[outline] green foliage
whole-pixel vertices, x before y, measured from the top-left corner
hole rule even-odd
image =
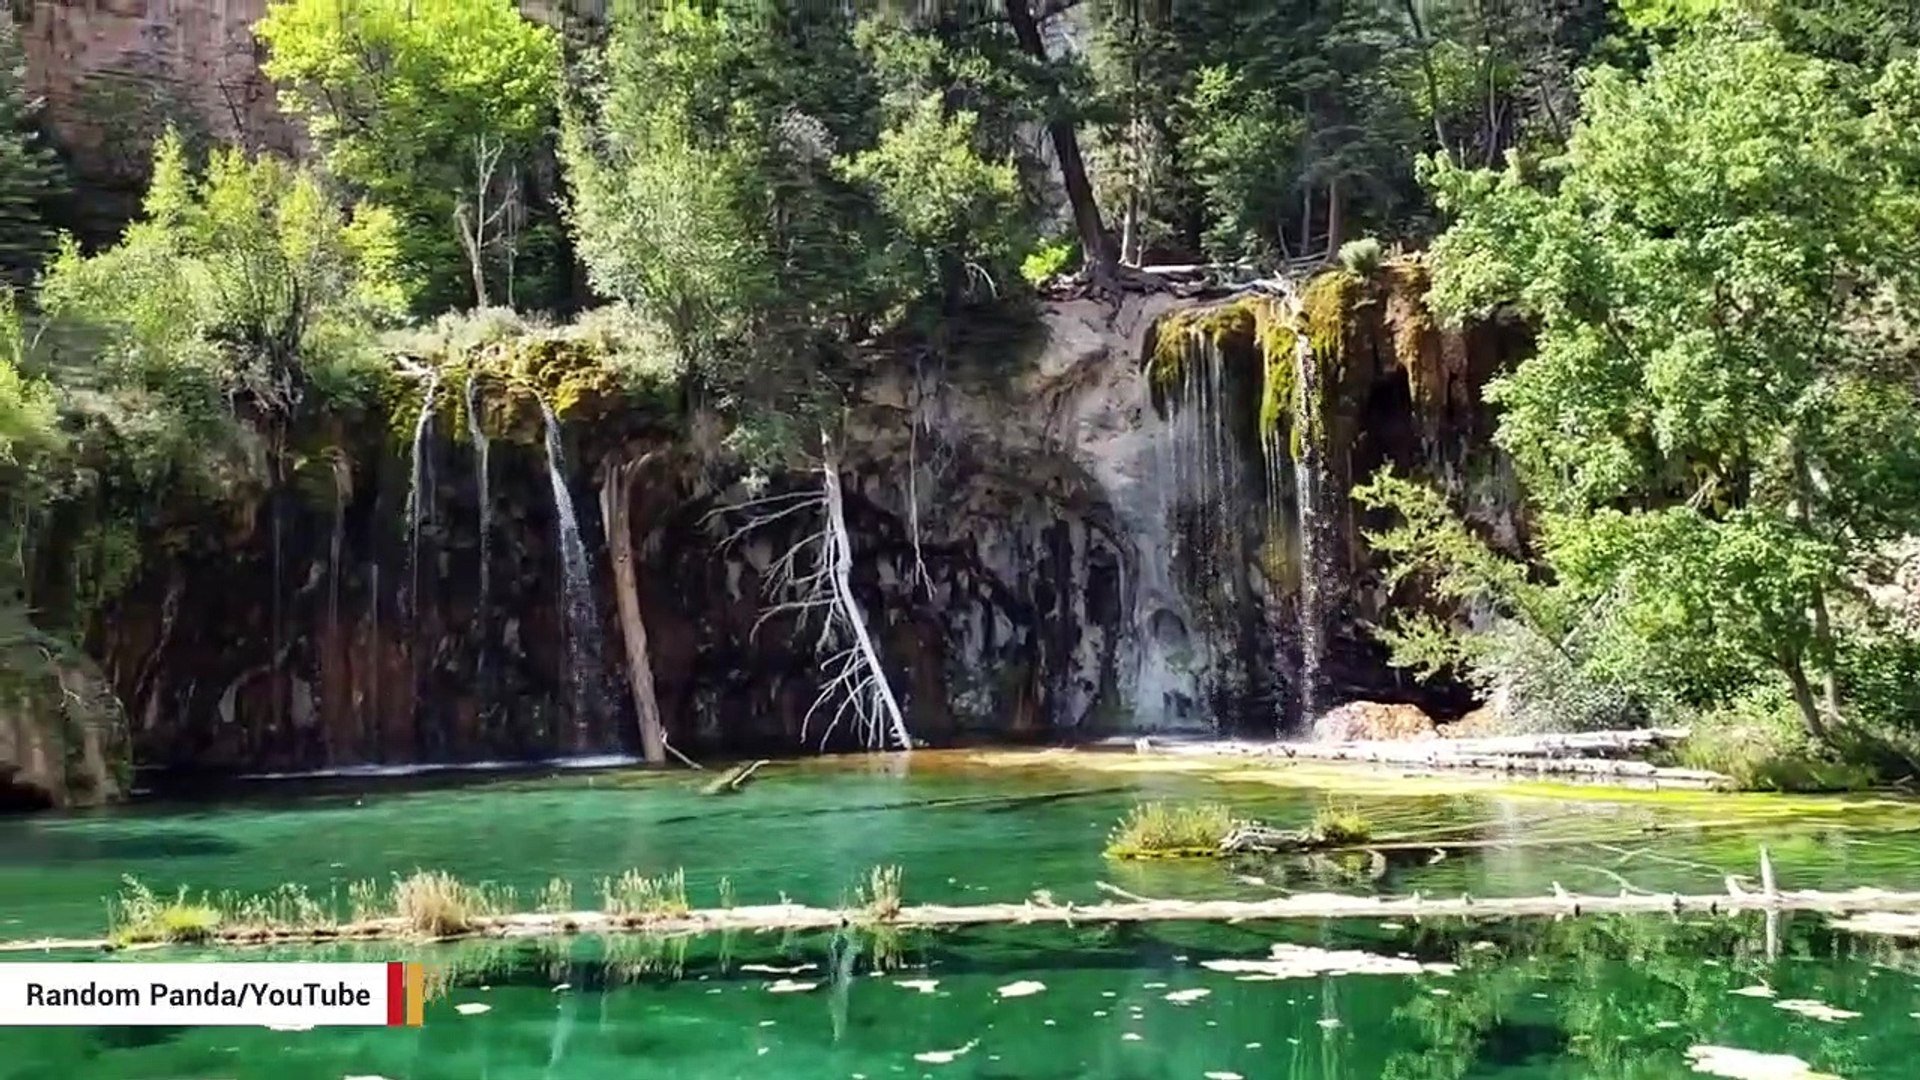
[[[89,372],[68,361],[73,378],[101,390],[149,401],[148,427],[128,432],[135,473],[151,479],[204,458],[208,446],[231,442],[232,415],[224,399],[238,395],[266,415],[285,414],[300,402],[310,373],[371,363],[374,332],[403,312],[410,283],[402,276],[394,217],[381,207],[365,203],[344,214],[315,173],[267,156],[251,158],[236,150],[218,151],[196,177],[178,137],[170,135],[158,145],[143,220],[130,226],[119,245],[89,256],[68,242],[49,269],[39,300],[59,332],[87,347]],[[138,416],[109,417],[138,423]]]
[[[588,88],[566,108],[561,146],[574,195],[569,214],[594,288],[624,301],[663,330],[695,379],[713,390],[731,414],[764,434],[816,428],[827,415],[842,357],[872,335],[907,328],[934,334],[942,312],[1007,291],[1032,240],[1030,199],[1023,187],[1004,100],[988,97],[1006,74],[979,50],[954,45],[935,31],[881,20],[858,25],[840,16],[739,3],[636,5],[621,9]]]
[[[1744,790],[1794,791],[1798,792],[1848,790],[1869,786],[1878,778],[1870,767],[1841,759],[1832,748],[1815,743],[1803,728],[1791,699],[1776,686],[1757,686],[1692,719],[1689,737],[1677,751],[1677,761],[1684,766],[1719,772],[1732,778]]]
[[[1369,278],[1380,266],[1384,258],[1384,251],[1379,239],[1367,237],[1343,243],[1338,252],[1338,260],[1342,268],[1350,274],[1362,279]]]
[[[262,70],[283,87],[282,108],[304,120],[330,171],[372,200],[392,207],[403,225],[397,237],[408,273],[426,286],[421,299],[433,311],[467,300],[485,307],[491,298],[513,304],[522,278],[534,278],[533,300],[552,303],[565,269],[538,250],[537,229],[552,225],[552,208],[534,204],[525,177],[554,118],[561,67],[561,42],[551,29],[522,17],[512,0],[275,0],[255,31],[271,50]]]
[[[1021,276],[1030,284],[1037,286],[1062,274],[1075,257],[1077,249],[1076,243],[1070,240],[1042,244],[1027,255],[1022,262],[1020,270]]]
[[[56,409],[53,389],[45,380],[23,374],[20,365],[27,351],[24,330],[13,291],[0,291],[0,475],[8,468],[27,465],[37,453],[57,446],[62,438],[56,427]]]
[[[1013,265],[1013,259],[1030,244],[1031,231],[1021,227],[1025,214],[1017,171],[1011,162],[992,163],[975,148],[977,116],[966,112],[949,115],[938,92],[922,100],[896,125],[882,132],[876,147],[853,156],[844,166],[846,177],[869,188],[877,205],[892,220],[887,249],[880,257],[889,269],[879,273],[883,290],[909,302],[955,290],[966,295],[995,294],[995,274]]]
[[[1658,51],[1644,76],[1604,66],[1592,74],[1568,151],[1534,175],[1516,160],[1498,175],[1434,163],[1429,180],[1456,222],[1434,247],[1433,303],[1454,319],[1513,302],[1538,326],[1538,352],[1488,391],[1501,408],[1499,435],[1540,513],[1543,558],[1558,591],[1598,610],[1618,645],[1597,670],[1624,680],[1627,656],[1691,705],[1712,708],[1768,669],[1793,684],[1806,727],[1817,735],[1837,721],[1836,700],[1814,707],[1813,671],[1838,680],[1835,620],[1848,619],[1848,580],[1882,543],[1920,526],[1912,421],[1920,407],[1887,330],[1904,322],[1876,298],[1906,290],[1910,263],[1883,241],[1917,221],[1905,171],[1916,158],[1906,121],[1920,100],[1909,62],[1892,64],[1873,87],[1851,89],[1833,64],[1792,52],[1775,38],[1724,26]]]
[[[1234,824],[1229,808],[1219,803],[1180,803],[1153,801],[1134,805],[1110,833],[1105,852],[1111,858],[1146,858],[1214,855]]]
[[[1274,229],[1287,216],[1284,208],[1298,201],[1301,144],[1305,136],[1305,122],[1295,111],[1279,102],[1274,87],[1249,88],[1225,65],[1211,65],[1201,68],[1185,106],[1196,119],[1189,145],[1195,173],[1212,223],[1207,235],[1209,249],[1218,256],[1240,253],[1269,254],[1285,240]]]

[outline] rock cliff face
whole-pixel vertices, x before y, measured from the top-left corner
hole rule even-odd
[[[147,576],[103,617],[92,643],[128,712],[136,760],[145,765],[240,771],[304,770],[372,762],[463,761],[625,751],[636,745],[597,497],[607,460],[648,455],[628,503],[657,689],[670,739],[688,752],[784,750],[851,739],[807,714],[822,681],[816,623],[773,608],[765,587],[775,560],[820,524],[801,512],[737,536],[750,500],[818,486],[805,471],[772,476],[760,488],[706,451],[702,422],[656,422],[642,409],[561,409],[568,486],[588,555],[596,630],[579,670],[570,670],[563,562],[539,414],[482,382],[478,412],[491,427],[484,525],[476,451],[465,426],[438,411],[420,428],[414,402],[312,434],[284,493],[247,504],[226,523],[186,523],[149,559]],[[973,360],[867,379],[851,407],[840,451],[856,591],[916,737],[935,742],[1177,730],[1267,733],[1297,725],[1302,664],[1297,557],[1275,531],[1274,492],[1224,507],[1201,472],[1234,473],[1253,491],[1264,468],[1258,452],[1195,446],[1179,411],[1155,408],[1149,344],[1179,305],[1158,295],[1130,297],[1117,311],[1089,300],[1050,304],[1037,342],[966,351]],[[1446,715],[1466,703],[1400,685],[1362,629],[1386,602],[1358,549],[1337,582],[1325,649],[1328,704],[1352,697],[1417,701]],[[1342,480],[1394,459],[1443,480],[1461,459],[1421,443],[1419,414],[1402,398],[1368,402],[1336,467]],[[1260,396],[1220,396],[1228,425],[1251,425]],[[409,437],[420,430],[417,477]]]
[[[27,64],[27,91],[45,102],[45,118],[72,174],[80,232],[105,238],[137,212],[150,168],[152,143],[171,124],[190,136],[253,149],[297,153],[304,144],[300,126],[279,112],[274,88],[258,69],[265,52],[251,30],[265,14],[270,0],[15,0]],[[605,17],[605,0],[522,0],[525,14],[563,29],[592,26]]]
[[[377,761],[462,760],[616,751],[634,744],[595,496],[604,458],[642,446],[663,451],[639,475],[630,509],[659,696],[671,738],[685,750],[788,748],[822,739],[821,717],[802,725],[820,683],[816,625],[766,614],[769,565],[819,523],[799,514],[731,540],[754,493],[680,439],[627,417],[568,425],[569,484],[590,556],[604,647],[588,677],[585,716],[568,709],[561,561],[543,448],[531,437],[492,440],[485,587],[476,456],[465,433],[436,418],[422,440],[418,555],[408,530],[409,453],[393,434],[413,428],[412,415],[370,418],[336,438],[348,451],[300,470],[291,494],[253,506],[226,530],[198,528],[102,621],[96,644],[130,713],[137,758],[143,764],[212,769],[291,770]],[[1207,656],[1171,577],[1154,415],[1137,359],[1147,325],[1166,299],[1134,300],[1116,315],[1091,302],[1061,304],[1047,318],[1048,341],[969,368],[872,381],[851,413],[841,460],[858,592],[918,738],[1049,737],[1059,733],[1207,727],[1201,672]],[[805,473],[774,477],[767,495],[813,484]]]
[[[268,0],[37,0],[27,6],[21,37],[28,64],[28,90],[44,100],[46,120],[72,171],[84,231],[108,230],[137,211],[155,139],[169,125],[249,148],[291,150],[297,145],[296,130],[277,112],[273,87],[259,72],[259,51],[250,27],[264,15]]]

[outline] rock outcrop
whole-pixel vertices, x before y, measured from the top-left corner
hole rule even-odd
[[[93,805],[124,797],[130,769],[124,719],[112,687],[94,664],[68,650],[23,643],[6,649],[6,670],[0,677],[0,810]]]

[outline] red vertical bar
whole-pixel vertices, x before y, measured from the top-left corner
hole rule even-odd
[[[401,962],[389,962],[387,966],[387,1026],[404,1026],[406,1022],[406,981],[405,964]]]

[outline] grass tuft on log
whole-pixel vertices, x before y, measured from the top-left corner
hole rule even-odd
[[[1131,859],[1152,858],[1209,857],[1216,855],[1222,842],[1236,825],[1228,807],[1219,803],[1183,803],[1152,801],[1134,805],[1110,834],[1104,853],[1110,857]]]

